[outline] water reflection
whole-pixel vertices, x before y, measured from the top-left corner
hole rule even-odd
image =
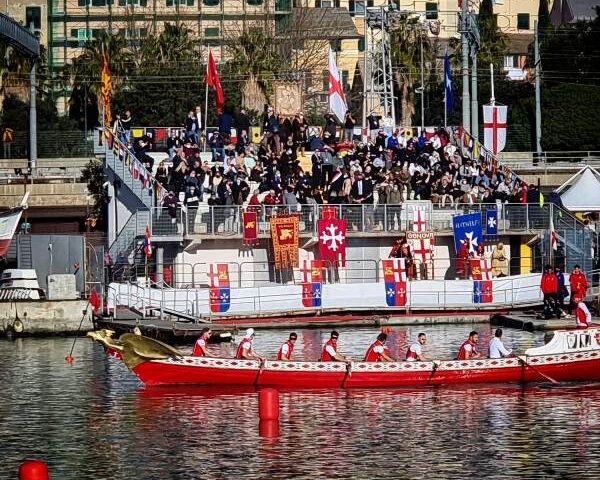
[[[63,360],[70,347],[69,339],[0,341],[0,381],[4,389],[0,403],[0,447],[4,458],[0,465],[0,478],[15,478],[18,465],[24,457],[37,456],[47,461],[55,479],[99,479],[297,478],[461,478],[469,476],[492,478],[536,477],[557,478],[595,478],[600,460],[600,385],[532,386],[524,389],[516,385],[381,390],[281,391],[280,437],[274,440],[259,437],[257,393],[252,389],[220,389],[201,387],[144,388],[120,362],[106,357],[100,347],[84,340],[77,341],[72,367]],[[451,357],[471,328],[451,327],[398,329],[389,337],[395,353],[405,351],[406,345],[423,329],[430,339],[430,355]],[[358,359],[377,333],[377,329],[342,329],[341,349]],[[307,359],[316,358],[330,330],[301,330],[295,353]],[[273,356],[289,331],[259,332],[256,348]],[[541,335],[506,330],[506,344],[521,351],[542,341]]]

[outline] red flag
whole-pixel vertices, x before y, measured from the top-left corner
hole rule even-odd
[[[206,82],[209,87],[214,88],[216,97],[215,98],[217,113],[220,114],[223,112],[224,100],[224,93],[221,84],[219,75],[216,64],[212,55],[212,52],[209,51]]]
[[[257,213],[254,211],[248,211],[243,213],[243,245],[258,245],[259,243],[258,237],[257,218]]]
[[[99,296],[94,288],[92,290],[89,298],[89,302],[92,307],[95,311],[99,309],[101,305],[101,302]]]
[[[337,219],[328,219],[317,221],[318,227],[319,251],[321,260],[328,261],[332,266],[341,260],[341,266],[345,266],[346,254],[346,221]]]

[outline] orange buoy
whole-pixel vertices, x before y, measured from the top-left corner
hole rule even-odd
[[[71,355],[67,355],[65,358],[65,360],[69,363],[73,363],[74,359],[75,358]]]
[[[259,416],[260,420],[278,420],[279,416],[279,394],[277,390],[270,388],[266,388],[259,391]]]
[[[26,460],[20,465],[19,470],[19,480],[49,480],[50,478],[49,471],[47,465],[43,461],[37,460]]]

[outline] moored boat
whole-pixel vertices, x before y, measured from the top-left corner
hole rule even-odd
[[[419,362],[326,362],[296,361],[288,362],[273,360],[261,361],[186,356],[169,346],[151,339],[131,334],[122,334],[119,345],[113,342],[102,342],[109,353],[119,350],[124,362],[141,381],[148,386],[171,385],[243,386],[293,388],[381,388],[454,384],[534,382],[547,381],[600,381],[600,333],[596,327],[583,330],[558,330],[546,345],[528,349],[523,356],[498,359],[442,360]]]

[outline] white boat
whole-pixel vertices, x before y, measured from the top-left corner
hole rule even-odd
[[[13,300],[38,300],[44,297],[44,293],[38,284],[37,274],[35,269],[6,269],[0,276],[0,301]]]

